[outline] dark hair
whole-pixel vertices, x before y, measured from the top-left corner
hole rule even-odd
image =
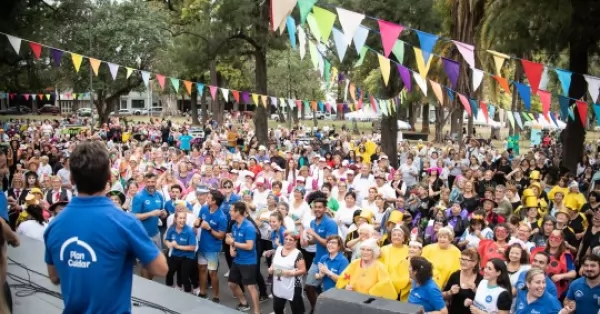
[[[586,254],[581,262],[581,265],[587,261],[594,262],[600,265],[600,256],[599,256],[595,254]]]
[[[338,243],[339,249],[339,251],[337,251],[343,253],[345,252],[345,248],[344,241],[339,235],[331,235],[326,237],[326,243],[332,240],[334,240]]]
[[[275,188],[273,187],[277,186],[281,189],[282,187],[282,185],[281,181],[273,181],[271,184],[271,188]]]
[[[45,224],[45,220],[43,216],[43,210],[41,206],[37,205],[31,205],[27,206],[26,211],[29,215],[32,218],[41,225]]]
[[[158,176],[152,172],[148,172],[144,175],[144,179],[148,179],[155,178]]]
[[[357,198],[356,193],[354,191],[350,191],[346,193],[344,197],[344,199],[349,196],[352,196],[352,199],[353,197],[356,201]]]
[[[176,189],[179,190],[180,194],[183,191],[181,186],[178,184],[173,184],[172,186],[171,184],[170,190]]]
[[[321,187],[321,189],[326,188],[330,191],[332,190],[332,185],[328,182],[324,182]]]
[[[541,255],[545,257],[546,259],[547,264],[549,264],[551,259],[551,255],[545,251],[539,251],[535,253],[532,257],[532,258],[538,255]]]
[[[278,211],[273,211],[270,215],[270,217],[275,217],[277,218],[279,222],[283,222],[283,215]]]
[[[209,192],[212,198],[215,202],[218,207],[220,207],[224,201],[225,199],[225,197],[220,191],[216,190],[210,190]]]
[[[433,272],[433,268],[432,264],[428,260],[423,257],[419,256],[415,256],[410,259],[410,266],[415,273],[415,279],[418,284],[422,285],[432,278]]]
[[[498,258],[493,258],[487,261],[492,264],[495,270],[500,272],[500,274],[497,280],[497,285],[505,289],[511,298],[512,298],[512,285],[511,285],[507,267],[505,262],[502,260]]]
[[[70,162],[70,171],[72,180],[77,187],[78,192],[88,194],[93,194],[104,191],[111,177],[110,166],[110,162],[108,152],[101,142],[97,141],[86,141],[76,146],[71,155]]]
[[[241,201],[237,201],[239,202],[235,202],[232,206],[232,209],[240,214],[240,215],[245,216],[245,215],[247,211],[247,204]]]
[[[589,192],[588,201],[590,196],[594,196],[597,202],[600,201],[600,192],[599,192],[595,190],[594,191]]]
[[[515,243],[511,245],[510,244],[509,248],[505,251],[504,256],[507,262],[510,261],[509,256],[511,249],[516,248],[520,249],[521,251],[520,263],[521,265],[525,265],[529,264],[529,253],[524,249],[522,247],[519,243]]]
[[[315,201],[321,199],[327,199],[326,195],[322,192],[317,190],[312,192],[307,195],[306,200],[308,204],[312,204]],[[327,202],[328,201],[325,201],[325,206]]]

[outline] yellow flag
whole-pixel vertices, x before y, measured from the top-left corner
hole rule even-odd
[[[133,68],[126,67],[126,78],[128,79],[131,75],[134,70]]]
[[[75,67],[76,72],[79,72],[82,61],[82,56],[78,54],[72,53],[71,54],[71,55],[74,67]]]
[[[385,86],[387,86],[389,81],[390,71],[391,67],[390,60],[384,56],[380,54],[378,54],[379,61],[381,73],[382,74]]]
[[[496,73],[500,76],[501,70],[505,60],[511,58],[508,55],[491,50],[487,50],[493,57],[496,69]]]
[[[279,98],[279,105],[280,107],[284,107],[286,106],[286,102],[284,98]],[[300,108],[297,109],[300,110]]]
[[[330,82],[332,86],[338,78],[338,69],[336,67],[332,67],[331,74],[331,78]]]
[[[259,104],[259,95],[255,93],[254,94],[253,92],[252,97],[254,104],[258,106]]]
[[[440,84],[431,80],[429,80],[430,83],[433,91],[436,97],[440,103],[440,106],[443,106],[444,102],[444,99],[442,90]]]
[[[261,95],[261,99],[262,103],[265,108],[267,107],[267,96],[265,95]]]
[[[49,100],[50,100],[50,96],[52,95],[49,94],[45,94],[46,99]]]
[[[98,72],[101,61],[97,59],[91,58],[89,58],[90,65],[95,75],[98,76]]]
[[[423,80],[424,79],[425,79],[427,75],[430,68],[431,64],[433,58],[429,58],[429,59],[425,65],[421,49],[416,47],[412,47],[414,48],[415,56],[419,72]]]

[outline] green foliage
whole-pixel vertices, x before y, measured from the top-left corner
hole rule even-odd
[[[268,54],[268,88],[269,95],[280,97],[298,99],[321,100],[325,98],[321,85],[321,79],[317,71],[315,71],[307,55],[301,61],[298,51],[289,49],[288,51],[270,50]]]

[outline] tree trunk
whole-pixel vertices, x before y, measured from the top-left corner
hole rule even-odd
[[[192,125],[197,126],[201,123],[199,123],[198,114],[198,91],[196,88],[192,88],[191,91],[191,106],[190,104],[191,115]]]
[[[209,118],[208,113],[208,109],[207,92],[203,92],[203,93],[200,100],[201,102],[201,112],[202,110],[201,119],[201,125],[204,126],[208,120]]]
[[[429,134],[430,132],[429,112],[429,107],[430,107],[429,103],[425,103],[421,108],[422,112],[422,125],[421,132]]]
[[[255,74],[256,88],[258,93],[265,95],[267,94],[267,67],[266,52],[258,49],[255,52]],[[268,144],[268,124],[267,109],[260,105],[257,105],[253,118],[255,133],[259,144],[267,146]]]

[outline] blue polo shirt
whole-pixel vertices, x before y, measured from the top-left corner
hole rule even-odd
[[[562,308],[562,306],[555,295],[550,294],[547,289],[541,297],[530,303],[528,303],[527,298],[527,290],[518,289],[517,296],[514,304],[515,314],[557,314]]]
[[[161,194],[156,190],[152,195],[145,189],[143,189],[137,193],[132,200],[131,211],[134,214],[138,214],[147,213],[159,209],[164,209],[165,202]],[[144,228],[147,232],[148,236],[153,237],[159,233],[158,225],[159,217],[153,216],[141,221]]]
[[[585,277],[581,277],[571,282],[566,297],[570,300],[574,300],[576,304],[575,314],[594,314],[599,313],[600,309],[600,285],[592,288],[587,284]]]
[[[558,296],[558,292],[556,286],[552,280],[547,276],[546,277],[546,290],[549,294],[554,296]],[[526,278],[527,272],[521,272],[515,285],[515,286],[517,290],[521,290],[525,288],[526,284]]]
[[[327,215],[324,214],[322,218],[320,223],[318,225],[316,219],[310,222],[310,226],[320,237],[324,239],[329,236],[334,235],[338,235],[338,226],[336,222]],[[313,264],[316,264],[324,255],[328,254],[327,248],[319,243],[316,243],[316,251],[315,256],[313,260]]]
[[[408,298],[408,303],[423,306],[425,312],[440,311],[446,306],[439,288],[435,282],[431,278],[427,282],[422,285],[418,286],[414,280],[412,282],[412,286]]]
[[[273,248],[274,250],[278,248],[278,244],[277,246],[276,241],[277,239],[279,243],[281,245],[283,245],[285,240],[285,235],[286,230],[283,225],[281,226],[280,226],[279,230],[275,231],[271,231],[270,236],[270,240],[272,243]]]
[[[119,313],[131,313],[131,297],[133,273],[136,257],[145,266],[156,259],[161,253],[148,236],[141,223],[136,217],[121,210],[108,198],[104,196],[74,197],[58,216],[53,219],[44,233],[45,247],[45,262],[49,265],[54,265],[58,274],[65,307],[63,313],[68,314]]]
[[[329,254],[324,255],[318,262],[319,263],[326,265],[329,270],[333,273],[338,276],[344,271],[349,264],[348,260],[342,253],[338,252],[336,256],[332,260]],[[329,276],[324,276],[322,282],[323,292],[335,287],[336,282],[332,280]]]
[[[256,240],[256,228],[251,222],[246,219],[245,218],[239,226],[238,223],[234,223],[232,227],[232,234],[235,242],[240,243],[245,243],[249,240],[253,240],[253,247],[249,250],[245,250],[236,248],[236,255],[233,261],[234,262],[239,265],[253,265],[257,264]]]
[[[225,215],[219,208],[213,213],[210,212],[208,205],[203,205],[199,213],[199,218],[203,220],[208,222],[212,229],[218,232],[226,232],[228,224],[227,219]],[[198,249],[199,252],[221,252],[222,245],[222,241],[214,237],[210,231],[204,229],[200,229],[201,233]]]
[[[241,200],[240,196],[236,194],[232,193],[229,199],[225,199],[221,205],[220,208],[226,216],[228,223],[231,219],[230,214],[229,212],[231,208],[232,205],[236,202]]]
[[[187,246],[191,245],[195,246],[197,241],[196,239],[196,235],[193,229],[187,225],[182,228],[181,232],[177,232],[175,225],[172,225],[167,231],[165,238],[168,241],[175,241],[178,245]],[[182,257],[193,259],[195,255],[195,251],[186,251],[175,248],[171,250],[171,256]]]
[[[7,198],[5,194],[0,192],[0,218],[2,218],[7,222],[9,222],[8,207],[8,203]]]
[[[165,203],[165,207],[164,209],[168,211],[169,215],[175,213],[175,205],[173,200],[170,200]],[[193,211],[193,207],[192,206],[189,202],[185,202],[186,206],[189,211]]]

